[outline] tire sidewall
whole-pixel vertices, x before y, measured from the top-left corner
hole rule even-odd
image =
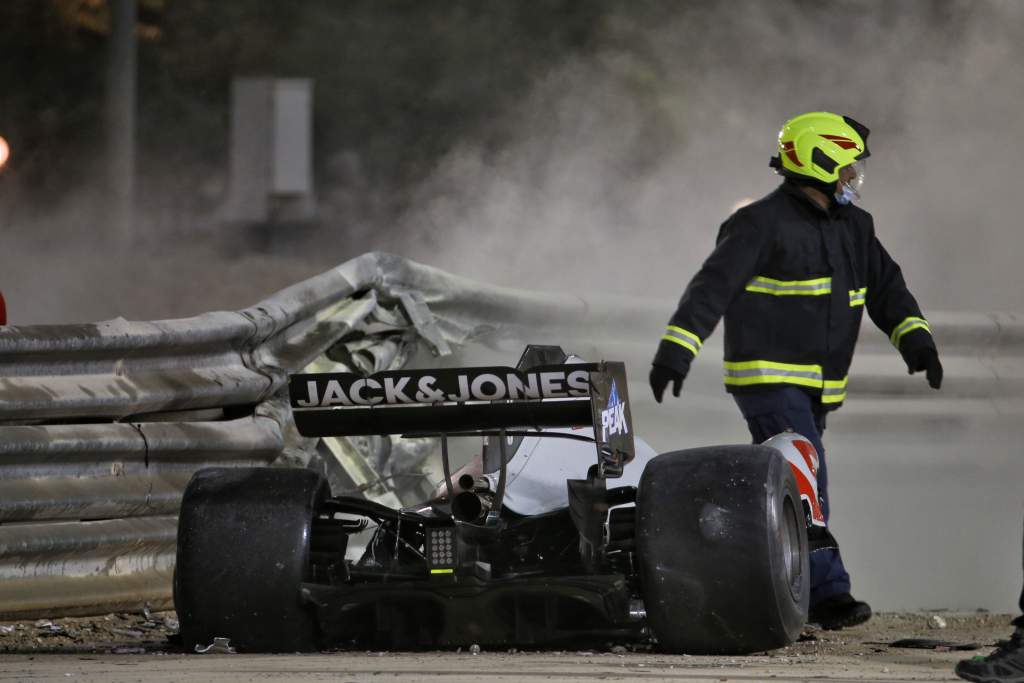
[[[770,462],[769,480],[778,484],[766,488],[766,509],[769,513],[769,522],[766,526],[768,554],[774,585],[779,630],[786,634],[790,642],[796,640],[806,623],[809,606],[810,580],[808,541],[798,486],[787,461],[781,455]],[[790,553],[794,554],[791,570],[786,568],[786,556]],[[787,542],[786,524],[795,535],[790,534]]]
[[[788,463],[776,449],[760,446],[717,446],[662,454],[648,463],[639,483],[637,506],[637,553],[641,590],[650,625],[663,651],[694,654],[739,654],[769,650],[790,644],[799,634],[806,620],[809,591],[807,541],[796,484]],[[786,570],[785,552],[791,552],[790,571]]]

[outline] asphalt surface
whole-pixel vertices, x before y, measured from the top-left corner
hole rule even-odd
[[[602,681],[956,681],[951,670],[958,659],[987,653],[995,641],[1010,634],[1009,615],[922,612],[878,615],[867,624],[835,633],[808,629],[798,643],[776,651],[741,657],[666,656],[646,649],[608,646],[590,650],[554,651],[484,651],[474,654],[469,648],[415,653],[345,651],[300,655],[186,654],[174,642],[174,614],[140,615],[129,614],[0,625],[0,681],[81,681],[119,683],[137,682],[208,681],[219,683],[243,681],[297,681],[438,683],[442,681],[500,683],[551,681],[566,683]],[[893,645],[904,639],[930,639],[927,650]]]

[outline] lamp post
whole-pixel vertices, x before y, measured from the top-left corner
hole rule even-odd
[[[110,0],[111,26],[107,68],[106,97],[107,191],[111,234],[117,242],[127,247],[134,237],[135,149],[136,69],[137,40],[136,36],[137,0]]]

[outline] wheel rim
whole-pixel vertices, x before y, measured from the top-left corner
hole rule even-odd
[[[799,521],[796,512],[796,508],[791,497],[787,495],[784,500],[783,507],[782,534],[782,541],[783,561],[786,581],[794,598],[799,599],[802,586],[802,563],[799,530]]]

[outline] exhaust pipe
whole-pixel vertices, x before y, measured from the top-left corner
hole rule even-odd
[[[451,514],[456,520],[464,522],[475,522],[483,520],[491,507],[490,501],[477,494],[470,491],[463,491],[455,496],[451,504]]]

